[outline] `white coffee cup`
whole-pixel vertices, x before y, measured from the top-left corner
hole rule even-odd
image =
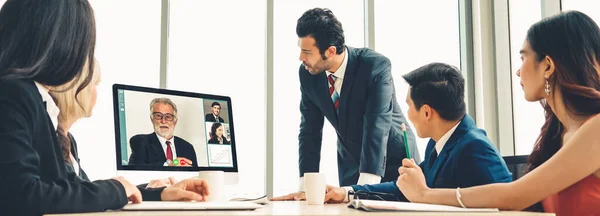
[[[326,183],[325,174],[319,173],[304,173],[304,187],[305,191],[306,199],[309,205],[320,205],[324,204],[324,200],[326,192]]]
[[[226,199],[224,189],[225,182],[224,176],[224,172],[222,171],[200,171],[199,174],[198,178],[205,180],[207,182],[210,195],[208,196],[206,201],[226,201]]]

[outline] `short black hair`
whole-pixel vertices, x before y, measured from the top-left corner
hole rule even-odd
[[[221,107],[220,103],[216,102],[213,102],[211,106],[212,107],[217,106],[217,105]]]
[[[321,55],[331,46],[336,46],[336,54],[340,54],[344,51],[345,43],[345,38],[341,22],[336,18],[332,11],[326,8],[313,8],[303,13],[303,14],[298,20],[296,30],[297,36],[300,38],[308,36],[312,36],[315,40]]]
[[[411,87],[410,97],[418,111],[425,103],[437,111],[443,119],[451,121],[462,119],[466,112],[466,105],[464,101],[464,79],[458,68],[444,63],[430,63],[402,76]]]

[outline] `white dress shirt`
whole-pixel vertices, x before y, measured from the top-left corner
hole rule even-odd
[[[172,155],[173,155],[173,159],[176,159],[177,157],[176,148],[175,150],[174,135],[170,140],[166,140],[168,139],[162,137],[157,134],[156,135],[158,138],[164,152],[165,158],[166,156],[167,150],[167,146],[166,141],[170,141],[171,145]],[[165,160],[164,166],[168,166],[168,164]]]
[[[49,89],[37,82],[34,82],[42,98],[43,102],[47,103],[46,104],[46,110],[54,126],[55,132],[57,129],[58,121],[57,119],[60,111],[58,107],[56,105],[53,99],[49,93]]]
[[[458,122],[455,126],[448,131],[436,142],[435,149],[438,155],[440,153],[447,142],[458,126],[461,122]],[[344,201],[344,202],[348,202],[353,200],[353,197],[348,198],[350,197],[348,195],[350,190],[353,190],[352,187],[342,187],[345,189],[346,195]],[[361,185],[359,182],[358,185]],[[362,172],[361,175],[363,174]]]
[[[344,59],[338,70],[334,72],[326,71],[327,76],[333,73],[336,78],[334,84],[334,88],[340,98],[341,98],[341,94],[342,86],[348,62],[348,51],[346,48],[344,51]],[[380,183],[382,177],[369,173],[360,173],[359,178],[357,184],[373,184]],[[304,180],[301,176],[300,181],[299,191],[304,191]]]
[[[436,142],[435,147],[437,154],[439,155],[445,145],[458,126],[461,122],[459,121],[455,126],[448,131]]]
[[[326,71],[327,78],[330,74],[333,74],[336,78],[334,82],[334,88],[336,92],[337,92],[339,97],[341,97],[341,92],[344,76],[345,74],[348,61],[348,57],[347,48],[344,53],[344,59],[338,70],[334,72]]]
[[[70,159],[74,170],[77,176],[80,176],[80,170],[79,165],[77,161],[71,153],[70,155]]]

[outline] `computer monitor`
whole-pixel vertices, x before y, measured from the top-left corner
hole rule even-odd
[[[226,183],[231,184],[237,183],[237,171],[236,144],[231,99],[226,96],[222,96],[127,85],[115,84],[113,88],[114,120],[115,129],[117,170],[119,174],[134,179],[134,182],[142,182],[157,178],[164,178],[168,176],[183,178],[198,176],[198,171],[209,170],[221,170],[226,172]]]

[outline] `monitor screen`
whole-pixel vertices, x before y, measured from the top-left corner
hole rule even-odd
[[[114,118],[115,122],[117,165],[118,170],[163,170],[183,171],[222,170],[228,172],[237,172],[234,129],[231,101],[230,97],[160,89],[116,84],[113,87]]]

